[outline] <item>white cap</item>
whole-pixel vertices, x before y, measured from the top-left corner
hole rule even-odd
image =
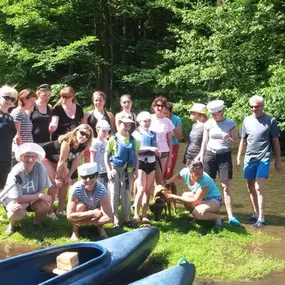
[[[211,113],[215,113],[220,111],[224,109],[224,101],[222,100],[215,100],[213,101],[212,101],[207,104],[207,108],[210,114]]]
[[[146,111],[144,111],[140,112],[137,116],[137,121],[139,122],[144,120],[151,119],[151,115],[150,113]]]
[[[81,165],[77,168],[78,172],[79,175],[81,176],[85,176],[94,174],[98,172],[97,168],[97,164],[96,163],[88,162],[90,163],[85,163]]]
[[[119,121],[126,123],[134,123],[134,122],[131,115],[126,113],[121,113],[123,114],[119,115],[118,120]]]
[[[188,111],[197,113],[202,114],[206,114],[206,106],[204,104],[198,103],[194,103],[192,107],[192,108]]]
[[[17,161],[20,161],[20,156],[26,153],[34,153],[38,155],[38,160],[41,161],[44,159],[46,154],[44,149],[39,145],[35,143],[24,143],[17,147],[16,151],[15,152],[15,156]]]
[[[102,130],[111,130],[110,124],[105,120],[101,120],[97,122],[96,127],[96,128],[100,128]]]

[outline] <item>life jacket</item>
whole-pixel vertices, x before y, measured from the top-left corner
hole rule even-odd
[[[141,147],[146,147],[150,146],[152,147],[156,147],[156,133],[152,131],[149,132],[151,133],[144,132],[140,132],[141,136]],[[151,156],[155,156],[154,152],[150,151],[140,152],[139,155],[140,157]]]
[[[112,138],[116,141],[116,150],[115,154],[110,156],[110,164],[116,167],[120,167],[129,168],[127,167],[135,168],[136,166],[136,158],[135,143],[134,138],[131,134],[130,137],[130,142],[126,143],[118,139],[118,138],[115,134]]]

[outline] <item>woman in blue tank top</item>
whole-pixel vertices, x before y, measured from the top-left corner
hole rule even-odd
[[[170,179],[166,181],[167,184],[184,179],[190,191],[184,192],[182,196],[171,194],[166,194],[168,200],[174,200],[182,202],[186,208],[190,211],[195,219],[200,220],[212,220],[216,222],[215,228],[220,229],[222,225],[221,217],[218,213],[222,204],[222,199],[221,194],[219,190],[215,184],[213,180],[208,174],[204,172],[204,164],[200,161],[193,161],[189,167],[182,169],[179,173],[175,175]]]

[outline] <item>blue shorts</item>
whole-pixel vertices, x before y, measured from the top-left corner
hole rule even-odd
[[[246,163],[244,166],[244,170],[243,177],[248,180],[250,180],[258,178],[267,178],[269,177],[270,167],[270,161],[268,160],[264,161],[262,161],[250,163]]]

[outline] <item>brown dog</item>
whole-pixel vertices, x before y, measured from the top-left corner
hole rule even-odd
[[[172,216],[171,215],[171,209],[173,204],[175,214],[176,212],[176,203],[167,201],[166,195],[164,194],[177,194],[177,189],[175,184],[173,183],[169,183],[171,184],[163,185],[157,185],[154,190],[154,202],[151,206],[150,204],[150,209],[151,211],[154,215],[155,220],[159,220],[160,217],[164,209],[166,215]]]

